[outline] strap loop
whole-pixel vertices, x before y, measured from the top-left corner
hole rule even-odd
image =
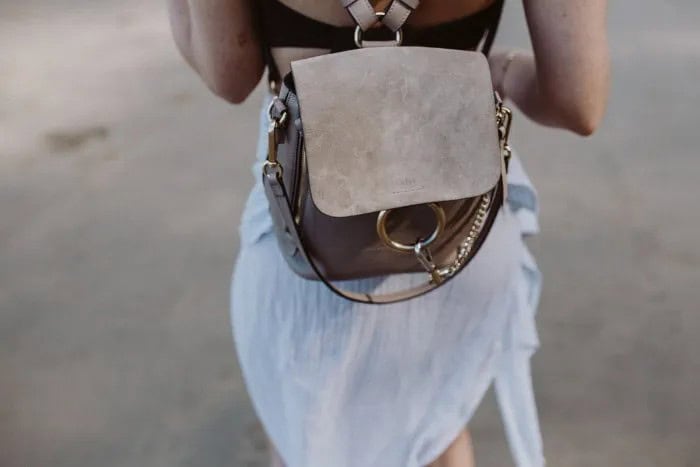
[[[405,23],[410,15],[420,4],[420,0],[393,0],[389,7],[385,12],[381,12],[383,17],[379,19],[384,25],[394,32],[399,31]],[[358,27],[364,32],[377,22],[377,17],[374,8],[368,0],[340,0],[342,5],[353,18]]]
[[[354,36],[354,40],[355,44],[358,48],[371,47],[378,47],[385,46],[391,42],[387,41],[364,41],[363,36],[363,31],[359,25],[355,28]],[[399,29],[393,32],[395,32],[394,46],[401,46],[403,39],[403,33],[401,29]],[[380,20],[385,17],[386,13],[382,12],[376,12],[374,16]]]

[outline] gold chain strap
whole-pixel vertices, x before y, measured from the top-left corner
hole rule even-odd
[[[463,268],[473,249],[475,244],[481,233],[492,205],[492,198],[490,192],[480,196],[479,205],[473,222],[467,236],[458,248],[456,257],[451,264],[437,269],[433,266],[432,270],[427,271],[431,274],[431,282],[440,282],[452,276],[458,272]],[[495,92],[496,108],[496,122],[498,130],[500,147],[503,160],[507,167],[513,153],[508,141],[510,132],[512,113],[508,107],[504,106],[502,100],[499,95]],[[506,183],[503,179],[504,188]]]
[[[488,193],[481,196],[478,209],[468,235],[465,239],[459,246],[457,250],[457,255],[453,262],[447,266],[438,269],[437,272],[441,279],[449,278],[462,269],[470,254],[478,237],[481,233],[491,206],[491,195]]]

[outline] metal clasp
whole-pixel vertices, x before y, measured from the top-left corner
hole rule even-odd
[[[288,114],[286,110],[282,110],[278,116],[274,114],[276,96],[271,102],[268,108],[268,115],[270,120],[270,124],[268,130],[268,140],[267,159],[263,166],[263,171],[265,175],[269,174],[271,170],[274,170],[277,176],[282,176],[282,167],[278,161],[278,146],[282,140],[283,135],[282,131],[287,122]]]
[[[426,238],[413,245],[408,245],[391,239],[386,228],[386,222],[392,209],[380,211],[377,218],[376,228],[378,236],[386,245],[395,250],[405,252],[409,252],[414,251],[415,246],[421,242],[423,249],[434,242],[443,231],[446,223],[446,216],[442,207],[436,203],[429,203],[425,205],[432,209],[436,220],[436,226],[432,233]]]
[[[377,47],[386,46],[392,42],[390,41],[369,41],[365,42],[363,39],[363,32],[360,26],[356,26],[354,33],[354,41],[357,47],[361,48],[365,47],[365,43],[369,47]],[[403,32],[401,28],[395,32],[395,38],[393,44],[395,46],[400,46],[403,41]],[[379,20],[387,14],[381,11],[379,12],[374,12],[378,20]]]
[[[512,154],[512,150],[509,144],[509,140],[512,118],[512,113],[511,109],[505,106],[499,94],[495,91],[496,107],[496,122],[498,130],[500,147],[506,166],[508,167]]]
[[[431,208],[435,216],[436,224],[435,228],[431,234],[425,239],[419,239],[412,245],[403,244],[390,238],[387,232],[386,225],[387,218],[392,210],[384,210],[379,213],[377,219],[377,232],[379,237],[386,245],[395,250],[402,252],[413,252],[418,261],[431,276],[431,283],[438,284],[442,282],[443,278],[434,262],[430,251],[428,247],[439,237],[445,228],[446,220],[446,216],[442,207],[436,203],[430,203],[426,205]]]
[[[418,261],[431,276],[431,283],[438,285],[443,281],[443,277],[434,262],[430,251],[422,241],[417,241],[414,247],[414,253]]]

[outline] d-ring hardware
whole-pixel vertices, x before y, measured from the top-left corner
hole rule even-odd
[[[355,27],[354,36],[354,42],[358,48],[362,48],[366,45],[363,39],[363,32],[359,25]],[[402,29],[398,29],[395,33],[394,46],[400,46],[403,41],[403,33]],[[367,44],[372,47],[382,46],[386,46],[390,41],[368,41]],[[374,12],[378,20],[382,18],[387,14],[381,11],[379,12]]]
[[[407,252],[414,252],[416,244],[410,245],[395,241],[389,237],[386,227],[386,222],[389,214],[394,210],[390,209],[379,212],[377,219],[376,227],[378,236],[387,246],[398,251]],[[436,226],[432,233],[426,239],[415,242],[421,244],[421,248],[426,248],[434,242],[440,235],[443,231],[446,223],[446,218],[445,213],[442,207],[435,203],[425,204],[432,209],[436,219]]]

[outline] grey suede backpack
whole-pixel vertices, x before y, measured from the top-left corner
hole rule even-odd
[[[356,21],[354,41],[358,49],[295,61],[269,108],[270,119],[268,156],[263,168],[263,181],[280,248],[290,267],[302,277],[322,281],[336,294],[353,301],[378,304],[392,303],[418,296],[445,284],[469,263],[483,243],[506,197],[506,171],[511,152],[508,143],[511,114],[494,91],[487,56],[482,52],[401,46],[401,29],[411,11],[418,6],[418,0],[395,0],[385,12],[375,12],[367,0],[340,0]],[[428,275],[424,285],[386,295],[360,294],[339,289],[332,281],[423,271]],[[362,36],[378,20],[396,34],[393,41],[369,44]],[[493,40],[494,28],[486,39],[489,47]]]

